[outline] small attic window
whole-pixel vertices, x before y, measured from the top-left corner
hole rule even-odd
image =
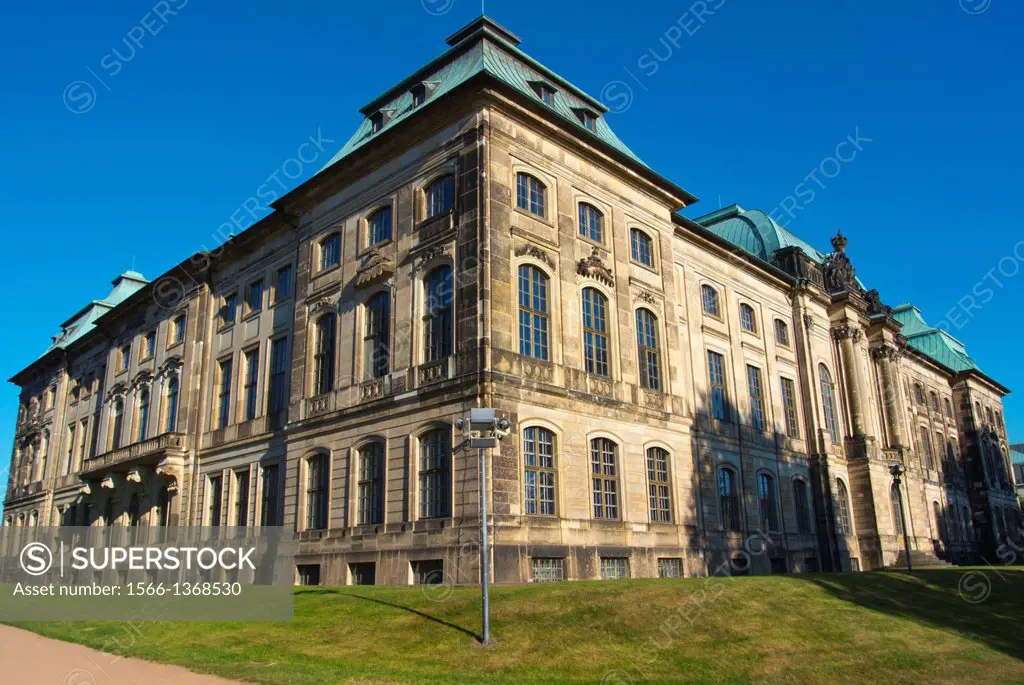
[[[419,84],[409,89],[412,96],[412,104],[413,108],[418,107],[424,103],[426,99],[427,91],[425,84]]]
[[[370,116],[371,126],[371,133],[375,134],[381,131],[384,125],[384,115],[382,112],[378,112]]]
[[[578,111],[578,115],[584,127],[592,131],[596,131],[597,115],[592,110],[582,109]]]
[[[546,104],[553,107],[555,96],[557,91],[548,83],[540,81],[536,81],[531,83],[538,97]]]

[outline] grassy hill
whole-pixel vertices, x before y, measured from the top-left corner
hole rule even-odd
[[[297,588],[295,623],[45,623],[16,625],[49,636],[115,652],[252,682],[295,685],[425,683],[599,683],[609,685],[652,683],[1024,683],[1024,572],[990,569],[974,571],[955,570],[735,578],[579,582],[494,588],[492,592],[492,630],[497,642],[486,649],[479,644],[479,591],[469,587],[442,591],[413,587]]]

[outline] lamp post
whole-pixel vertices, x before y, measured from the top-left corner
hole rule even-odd
[[[904,548],[906,559],[908,572],[912,572],[912,567],[908,529],[905,516],[901,484],[902,475],[905,473],[905,467],[899,463],[893,463],[889,469],[897,495],[897,504],[899,508],[899,515],[904,541]]]
[[[480,550],[482,605],[482,643],[487,646],[490,642],[489,594],[490,568],[489,535],[487,517],[487,450],[498,447],[500,439],[508,434],[509,422],[506,418],[498,418],[494,409],[486,408],[472,408],[469,419],[458,419],[455,424],[460,431],[468,429],[470,448],[479,448],[480,496],[480,529],[481,539]]]

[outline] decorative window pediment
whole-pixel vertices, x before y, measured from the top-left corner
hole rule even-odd
[[[356,287],[360,288],[368,286],[391,277],[395,272],[394,261],[383,255],[375,248],[371,248],[363,259],[356,276]]]
[[[614,279],[612,271],[606,266],[602,258],[600,249],[597,246],[593,247],[590,257],[580,259],[577,265],[577,273],[582,276],[596,279],[605,283],[610,286],[614,286]]]

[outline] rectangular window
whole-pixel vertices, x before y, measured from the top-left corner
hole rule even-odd
[[[232,293],[224,298],[220,314],[221,316],[221,326],[229,326],[234,324],[236,319],[237,301],[237,294]]]
[[[245,420],[250,421],[256,418],[258,411],[259,397],[257,392],[258,388],[259,370],[259,348],[247,351],[244,358],[245,362],[246,374],[244,387],[245,401]]]
[[[383,443],[374,442],[366,445],[359,450],[358,482],[357,487],[358,525],[382,524],[384,520],[384,471],[385,453]]]
[[[120,353],[119,365],[118,367],[120,371],[126,371],[129,367],[131,355],[131,345],[125,345],[121,348]]]
[[[353,585],[359,585],[370,586],[375,585],[375,563],[371,562],[363,562],[361,563],[350,563],[349,568]]]
[[[681,558],[658,558],[659,577],[664,578],[679,578],[683,577],[683,566]]]
[[[186,330],[186,318],[184,315],[180,315],[173,320],[172,325],[172,332],[170,337],[173,344],[178,344],[184,342]]]
[[[794,381],[788,378],[782,377],[781,382],[782,399],[783,401],[787,436],[794,438],[799,438],[799,426],[796,403],[796,394]]]
[[[143,357],[147,359],[151,358],[155,352],[156,336],[155,332],[150,332],[145,335],[143,342]]]
[[[248,471],[243,471],[236,474],[235,489],[235,525],[239,527],[246,527],[249,523],[249,495],[250,475]]]
[[[264,466],[262,470],[261,524],[264,526],[271,526],[278,525],[278,478],[279,470],[277,464]]]
[[[934,469],[934,455],[932,446],[927,427],[922,426],[920,429],[920,446],[922,450],[922,458],[928,469]]]
[[[246,314],[262,310],[264,284],[263,279],[259,279],[247,285],[246,294]]]
[[[320,565],[297,565],[297,571],[299,578],[299,585],[304,586],[320,586]]]
[[[449,500],[451,445],[451,438],[448,430],[435,430],[422,436],[420,447],[420,497],[419,512],[420,518],[442,518],[450,515]]]
[[[605,580],[609,580],[629,578],[629,569],[628,558],[620,557],[601,557],[600,562],[601,579]]]
[[[564,558],[531,558],[532,574],[532,582],[537,583],[557,582],[565,580],[564,565]]]
[[[320,270],[322,271],[340,265],[340,254],[341,238],[339,233],[335,233],[320,243]]]
[[[619,518],[618,507],[617,448],[616,444],[605,438],[598,438],[591,441],[592,489],[594,519],[615,520]]]
[[[313,457],[307,461],[306,519],[306,530],[324,530],[328,529],[329,504],[328,491],[329,481],[328,462],[327,457],[321,454]]]
[[[289,299],[293,293],[293,278],[291,265],[287,265],[277,270],[274,296],[275,298],[275,303]]]
[[[209,478],[209,488],[210,498],[208,508],[208,526],[220,526],[222,507],[222,499],[223,495],[222,488],[223,483],[222,476],[213,476]]]
[[[220,378],[218,402],[218,428],[224,428],[230,423],[230,410],[232,375],[232,360],[228,359],[220,362],[219,368]]]
[[[552,516],[556,514],[555,495],[555,482],[556,476],[554,450],[554,434],[545,428],[530,427],[524,430],[524,469],[525,509],[527,515],[541,515]]]
[[[764,404],[762,389],[762,380],[760,368],[748,365],[747,370],[748,390],[749,394],[751,417],[751,424],[755,430],[761,431],[765,430]]]
[[[270,370],[268,396],[269,402],[269,412],[272,416],[286,409],[288,401],[288,359],[287,338],[279,338],[271,342],[270,359]]]
[[[710,406],[712,418],[724,421],[729,421],[729,415],[728,398],[724,374],[724,356],[716,352],[707,351],[710,394]]]
[[[668,462],[669,456],[667,450],[657,447],[652,447],[647,450],[647,463],[648,485],[650,519],[652,523],[670,523],[672,519],[671,508],[671,499],[669,483]]]
[[[416,585],[438,585],[444,583],[444,562],[441,558],[436,560],[423,560],[411,562]]]

